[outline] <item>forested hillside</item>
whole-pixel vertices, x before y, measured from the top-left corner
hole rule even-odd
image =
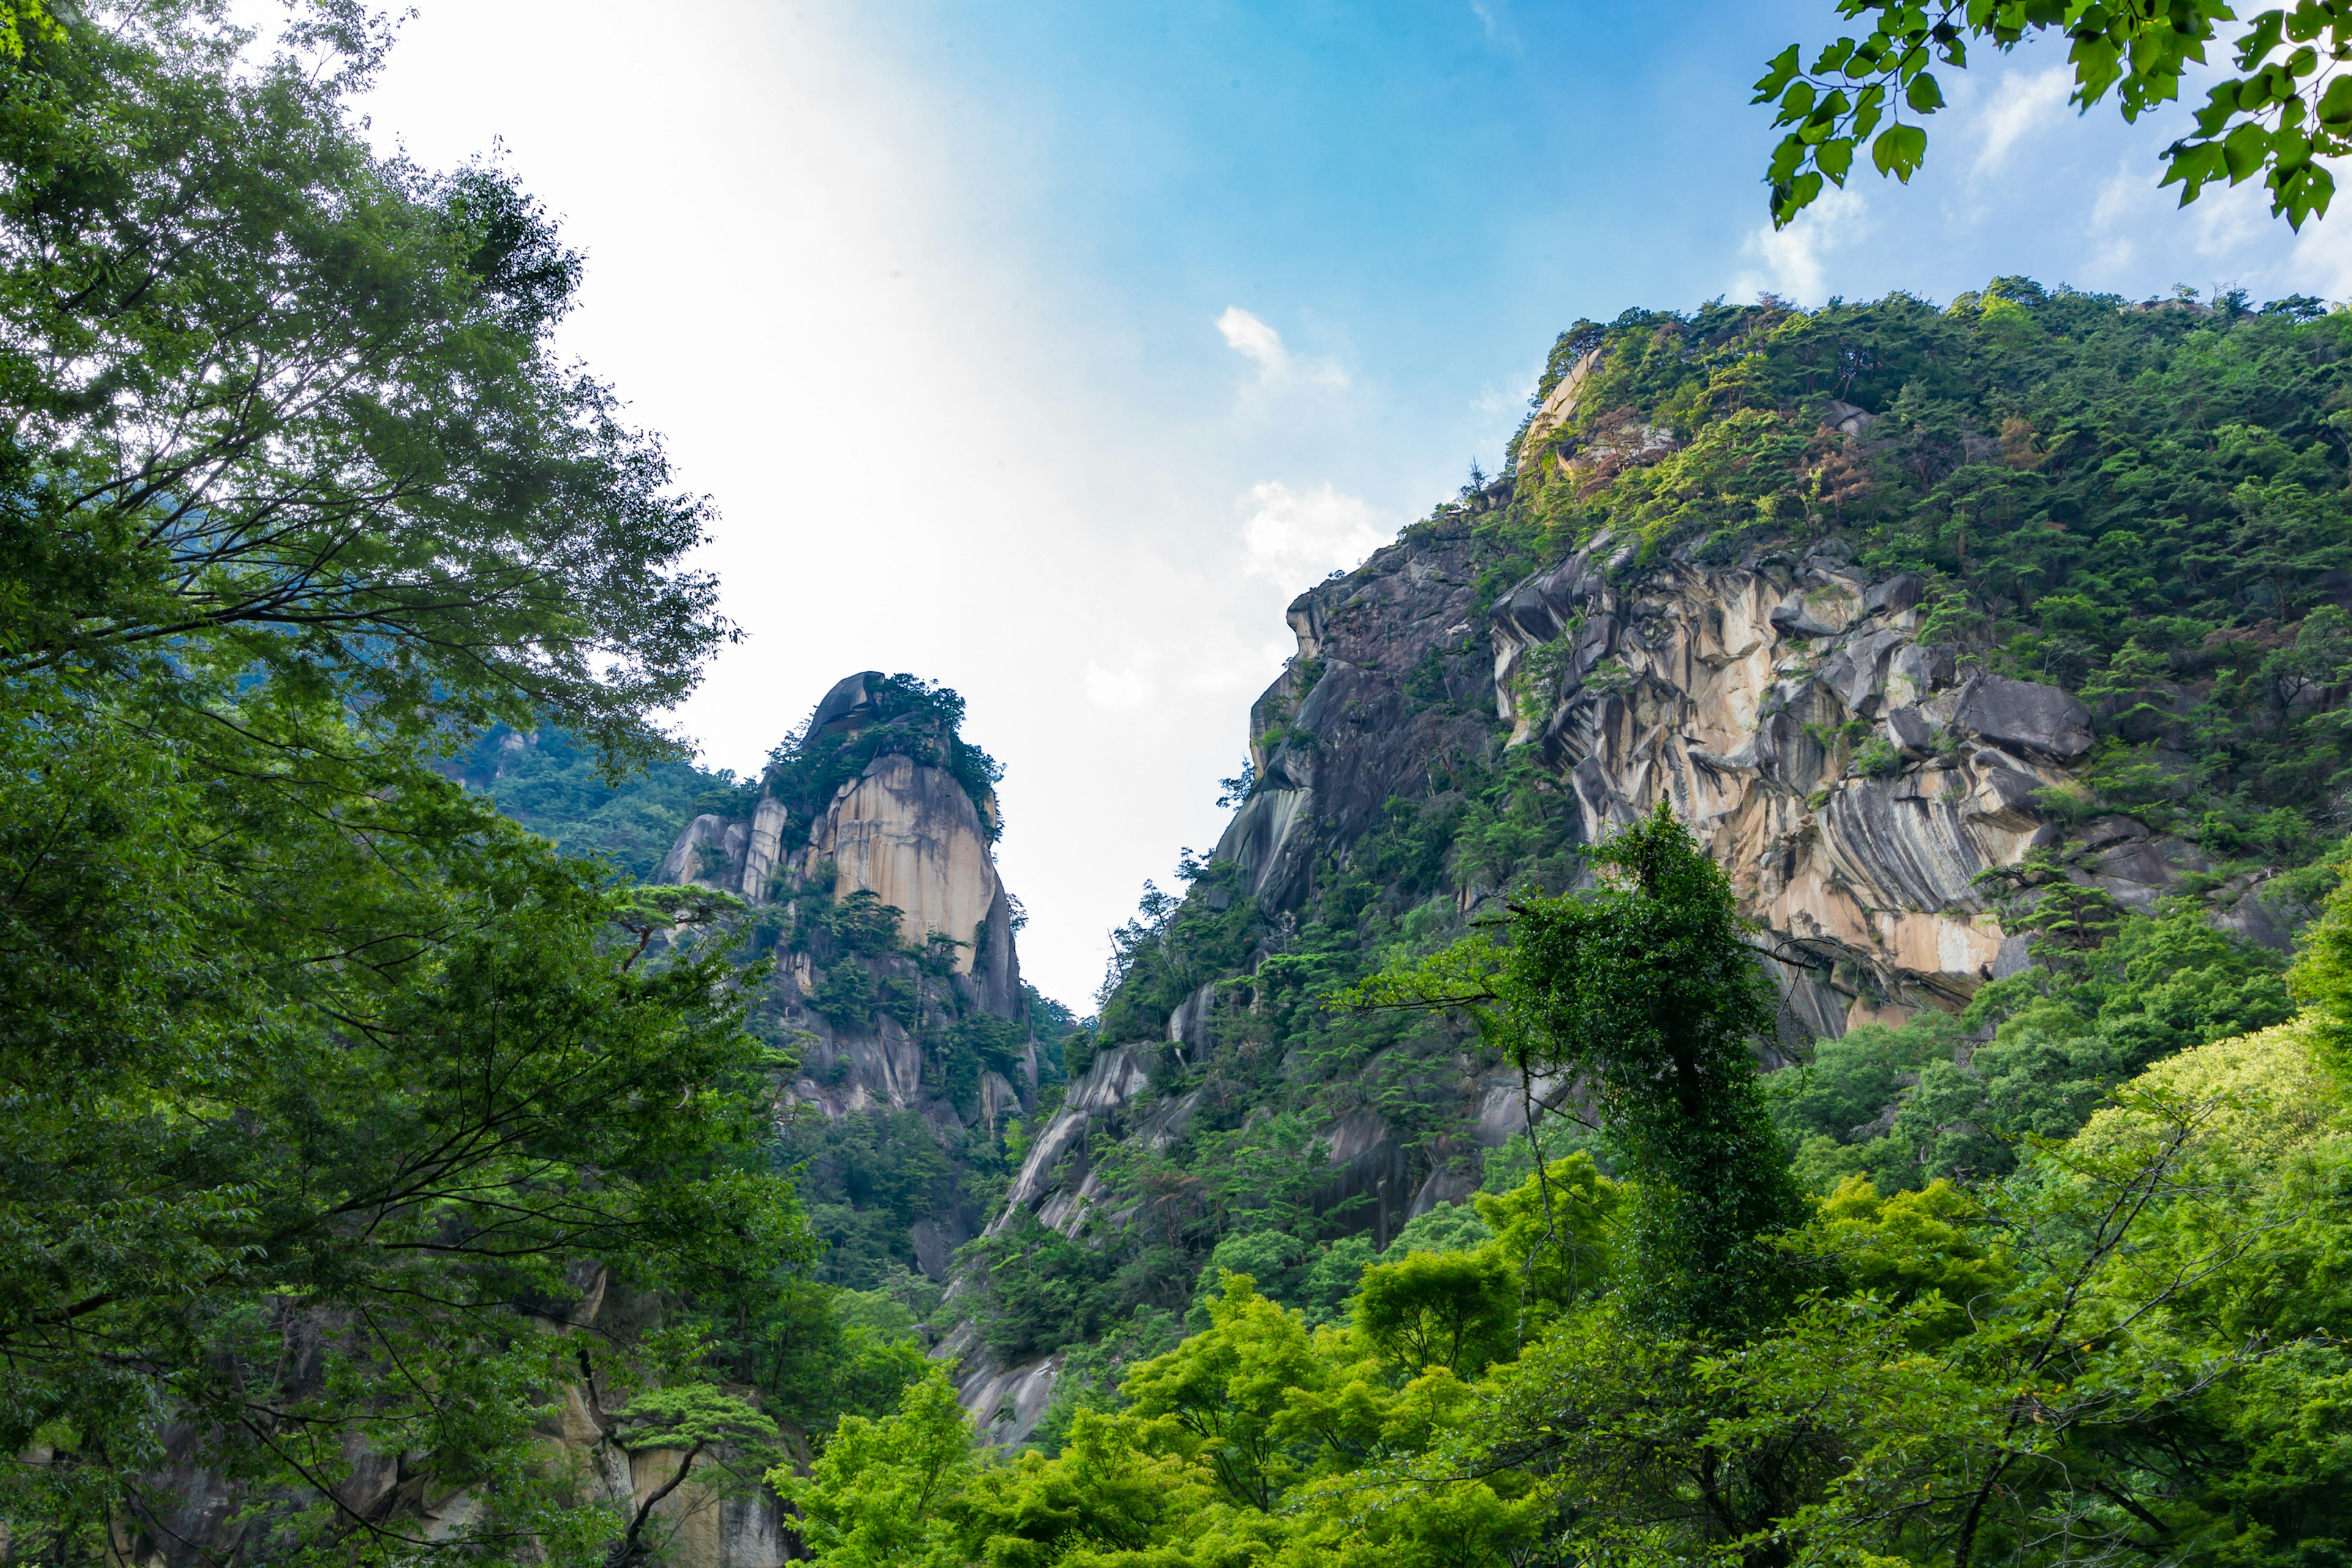
[[[724,770],[710,773],[687,759],[660,760],[615,780],[605,776],[594,749],[557,727],[521,731],[500,726],[492,729],[443,765],[452,776],[491,799],[501,812],[572,856],[602,858],[630,880],[651,882],[682,828],[698,814],[735,815],[756,787]]]
[[[1113,970],[1003,1214],[963,1258],[963,1399],[1025,1458],[960,1458],[944,1502],[901,1508],[904,1456],[960,1449],[937,1389],[835,1447],[795,1491],[826,1560],[854,1561],[874,1530],[971,1560],[1531,1562],[1606,1557],[2301,1560],[2343,1539],[2347,1451],[2309,1424],[2342,1380],[2347,1151],[2334,895],[2346,820],[2347,322],[2305,300],[2131,302],[2007,279],[1957,300],[1641,312],[1563,333],[1504,479],[1475,483],[1369,563],[1292,606],[1301,653],[1256,708],[1234,828],[1116,935]]]
[[[654,1561],[695,1530],[779,1546],[758,1473],[852,1409],[887,1410],[920,1360],[907,1311],[816,1282],[817,1245],[773,1152],[780,1052],[752,1033],[726,901],[701,890],[618,887],[607,862],[567,858],[448,777],[454,751],[499,756],[521,735],[540,789],[517,812],[634,870],[669,803],[709,789],[656,725],[728,637],[710,579],[684,566],[711,519],[613,392],[552,348],[582,267],[531,195],[494,164],[436,172],[375,153],[347,100],[369,86],[388,39],[358,11],[305,11],[276,55],[194,6],[7,6],[0,63],[0,1559],[51,1564]],[[651,774],[614,795],[583,784],[589,760]]]

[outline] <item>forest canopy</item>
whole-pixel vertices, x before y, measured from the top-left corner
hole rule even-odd
[[[0,69],[0,1555],[61,1564],[175,1552],[199,1526],[240,1560],[635,1562],[657,1544],[625,1501],[546,1459],[544,1430],[575,1385],[587,1419],[621,1447],[674,1448],[715,1482],[859,1398],[893,1396],[906,1352],[849,1332],[804,1279],[813,1247],[787,1183],[761,1157],[780,1055],[752,1037],[718,906],[612,887],[604,864],[565,858],[441,771],[488,725],[558,723],[614,767],[669,753],[654,716],[688,691],[721,640],[710,579],[684,566],[709,510],[674,486],[657,438],[624,422],[615,394],[552,350],[581,267],[539,205],[494,163],[437,174],[373,152],[348,106],[377,66],[384,37],[354,8],[305,10],[272,53],[198,6],[12,7]],[[221,1500],[209,1524],[185,1512],[194,1477]]]

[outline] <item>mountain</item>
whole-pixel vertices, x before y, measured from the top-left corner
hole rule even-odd
[[[994,866],[999,765],[961,736],[962,703],[953,691],[908,676],[866,671],[838,680],[772,755],[762,776],[687,822],[653,876],[656,883],[708,887],[745,901],[749,950],[772,961],[757,1009],[761,1032],[795,1056],[777,1158],[802,1166],[801,1196],[827,1247],[819,1272],[827,1282],[856,1289],[892,1289],[914,1305],[929,1302],[922,1281],[945,1282],[954,1249],[972,1237],[1003,1183],[1004,1140],[1040,1089],[1061,1079],[1058,1042],[1070,1018],[1021,980],[1016,939],[1024,918]]]
[[[1114,1402],[1120,1370],[1172,1344],[1224,1266],[1313,1322],[1336,1316],[1367,1258],[1480,1225],[1462,1198],[1526,1173],[1530,1111],[1555,1109],[1545,1148],[1608,1147],[1574,1117],[1574,1085],[1523,1082],[1463,1019],[1334,1006],[1347,985],[1476,928],[1522,890],[1556,893],[1588,882],[1584,851],[1663,801],[1728,869],[1783,1004],[1766,1068],[1804,1064],[1777,1110],[1813,1184],[1865,1170],[1888,1189],[2005,1168],[2020,1135],[2070,1133],[2112,1086],[2170,1051],[2285,1018],[2283,956],[2336,877],[2352,671],[2344,369],[2352,321],[2306,301],[2137,304],[2010,279],[1939,310],[1906,296],[1803,313],[1775,305],[1629,314],[1561,334],[1504,479],[1475,483],[1352,572],[1304,593],[1287,610],[1297,652],[1249,713],[1250,790],[1212,856],[1116,935],[1117,964],[1092,1029],[1070,1037],[1066,1088],[1046,1087],[1004,1203],[965,1254],[950,1303],[962,1395],[1000,1442],[1054,1441],[1076,1405]]]

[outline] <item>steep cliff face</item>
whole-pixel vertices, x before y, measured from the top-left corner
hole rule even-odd
[[[2022,944],[2001,931],[1977,877],[2068,840],[2042,799],[2078,784],[2094,742],[2090,710],[2063,689],[1960,668],[1954,647],[1920,642],[1922,580],[1908,572],[1874,578],[1835,541],[1809,552],[1764,550],[1737,563],[1634,565],[1635,548],[1602,531],[1584,548],[1518,584],[1486,612],[1475,611],[1469,530],[1438,528],[1378,552],[1357,574],[1304,594],[1289,611],[1298,654],[1253,710],[1260,786],[1221,839],[1216,854],[1245,867],[1247,888],[1274,910],[1300,905],[1318,858],[1343,856],[1393,801],[1426,798],[1453,759],[1528,746],[1552,776],[1575,843],[1591,844],[1664,800],[1709,841],[1774,942],[1794,1029],[1807,1039],[1920,1006],[1951,1007],[2023,962]],[[2145,909],[2206,858],[2195,846],[2112,813],[2079,826],[2090,879],[2130,908]],[[1461,889],[1466,903],[1495,893],[1473,879]],[[1472,704],[1510,726],[1500,737]]]
[[[1522,584],[1493,615],[1496,710],[1560,776],[1586,843],[1664,800],[1707,840],[1776,943],[1790,1013],[1802,1037],[1838,1036],[1853,1022],[1964,1004],[1979,984],[2023,966],[2023,942],[2001,931],[1978,877],[2065,842],[2065,831],[2038,802],[2077,784],[2095,740],[2088,709],[2054,687],[1960,669],[1951,647],[1920,643],[1922,580],[1910,573],[1873,579],[1835,542],[1801,555],[1763,553],[1732,565],[1629,569],[1633,552],[1604,531],[1571,558]],[[2185,872],[2204,868],[2196,847],[2115,814],[2087,824],[2088,878],[2128,907],[2146,910]]]
[[[656,879],[672,884],[700,884],[737,894],[754,905],[774,902],[790,889],[819,885],[836,900],[863,891],[898,912],[898,937],[912,948],[940,938],[952,946],[951,972],[973,979],[984,1005],[1003,1017],[1014,1016],[1020,986],[1011,901],[996,873],[986,817],[995,810],[992,795],[979,804],[952,773],[900,751],[885,751],[838,786],[817,816],[802,817],[795,836],[793,810],[772,776],[746,820],[704,814],[688,824],[659,868]],[[887,721],[867,687],[882,678],[864,671],[838,682],[820,702],[804,731],[806,747],[845,749],[867,729]]]
[[[791,1158],[809,1163],[802,1191],[828,1248],[823,1267],[830,1281],[867,1289],[898,1268],[944,1281],[952,1254],[986,1217],[965,1186],[998,1165],[1012,1122],[1060,1072],[1050,1032],[1042,1058],[1035,1032],[1041,1001],[1021,983],[1017,947],[1018,910],[992,860],[995,765],[957,732],[962,707],[951,691],[868,670],[839,680],[774,756],[756,792],[731,817],[706,814],[688,825],[659,870],[662,881],[713,886],[751,904],[754,938],[776,961],[758,1010],[763,1027],[799,1059],[787,1099],[803,1110],[782,1132]]]
[[[1310,933],[1350,879],[1370,888],[1344,935],[1363,968],[1375,965],[1383,933],[1456,931],[1498,906],[1505,885],[1570,886],[1576,850],[1665,800],[1730,870],[1784,999],[1780,1062],[1855,1025],[1961,1007],[1981,985],[2025,967],[2027,941],[2003,929],[1982,876],[2045,850],[2125,908],[2146,910],[2209,866],[2202,848],[2120,813],[2066,814],[2083,794],[2096,736],[2089,708],[2056,686],[1988,673],[1968,649],[1928,638],[1921,576],[1862,569],[1843,541],[1763,543],[1727,563],[1675,552],[1652,563],[1607,531],[1517,582],[1495,579],[1500,552],[1477,525],[1510,494],[1507,483],[1440,516],[1289,606],[1297,652],[1250,715],[1256,790],[1235,815],[1183,912],[1162,923],[1161,945],[1183,945],[1187,921],[1248,908],[1248,937],[1229,966],[1171,995],[1148,1037],[1113,1005],[1091,1062],[1034,1137],[989,1235],[1034,1224],[1114,1251],[1192,1201],[1172,1182],[1157,1195],[1106,1174],[1199,1142],[1220,1053],[1268,1049],[1279,1060],[1244,1129],[1282,1104],[1309,1117],[1321,1165],[1312,1211],[1384,1247],[1402,1223],[1475,1190],[1486,1158],[1528,1126],[1528,1099],[1564,1086],[1526,1083],[1458,1032],[1374,1040],[1345,1056],[1264,1025]],[[1001,1442],[1024,1441],[1052,1405],[1066,1353],[1006,1355],[969,1327],[952,1341],[966,1400]],[[1527,852],[1496,858],[1457,826],[1482,787],[1495,823],[1522,819]],[[1409,823],[1456,823],[1441,861],[1412,881]],[[1404,1071],[1412,1067],[1408,1095],[1367,1092]]]

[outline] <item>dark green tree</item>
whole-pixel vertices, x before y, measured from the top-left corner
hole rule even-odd
[[[1596,849],[1597,888],[1558,897],[1519,897],[1509,905],[1504,942],[1479,931],[1419,964],[1381,976],[1355,994],[1371,1005],[1463,1008],[1528,1078],[1555,1080],[1588,1100],[1633,1189],[1628,1275],[1620,1282],[1637,1317],[1700,1333],[1739,1333],[1769,1318],[1787,1295],[1790,1273],[1770,1238],[1803,1217],[1803,1200],[1788,1169],[1788,1148],[1769,1116],[1757,1075],[1757,1049],[1773,1032],[1778,1003],[1723,873],[1664,804]]]
[[[760,1159],[778,1058],[746,1033],[724,910],[696,889],[627,896],[493,812],[432,765],[490,721],[558,720],[615,759],[662,749],[648,715],[684,694],[719,637],[709,581],[678,568],[706,514],[671,489],[657,443],[621,424],[611,391],[556,360],[549,333],[569,305],[579,268],[532,201],[490,167],[439,176],[375,154],[344,107],[376,66],[383,41],[350,6],[299,12],[281,56],[254,59],[209,7],[166,3],[59,8],[0,57],[0,1450],[33,1460],[0,1468],[8,1556],[65,1564],[162,1552],[186,1521],[175,1487],[202,1473],[231,1499],[221,1538],[169,1546],[278,1562],[446,1555],[587,1563],[627,1540],[628,1521],[547,1464],[541,1424],[572,1383],[614,1394],[708,1384],[697,1314],[758,1314],[808,1243],[787,1184]],[[467,1501],[430,1531],[419,1498]],[[676,1394],[678,1410],[728,1411],[720,1395]]]

